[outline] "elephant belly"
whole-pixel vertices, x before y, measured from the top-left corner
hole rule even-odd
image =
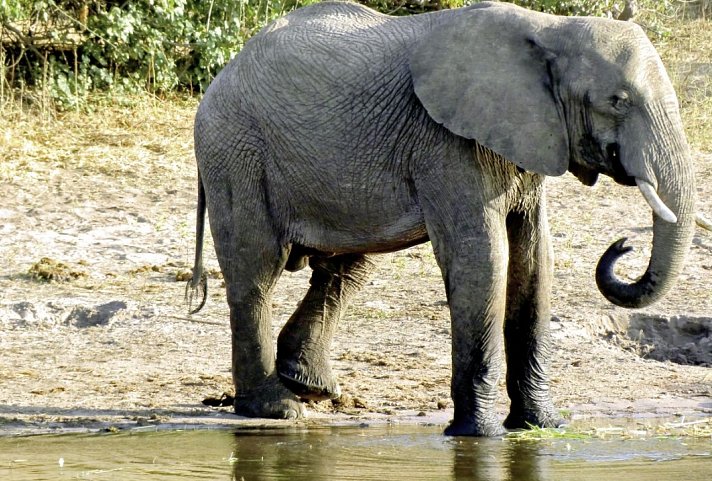
[[[311,208],[293,209],[288,230],[293,241],[301,245],[325,252],[338,253],[347,253],[388,252],[401,249],[427,241],[427,233],[421,209],[416,205],[412,204],[405,206],[379,199],[374,202],[373,198],[359,202],[347,202],[348,195],[335,202],[315,202]]]
[[[383,253],[399,250],[425,242],[429,239],[424,225],[418,223],[413,219],[409,219],[398,224],[382,227],[369,231],[358,229],[348,231],[341,229],[324,229],[320,227],[302,226],[303,236],[298,236],[300,245],[310,247],[320,252],[337,254],[352,253]]]

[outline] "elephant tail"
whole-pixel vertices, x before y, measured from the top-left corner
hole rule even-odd
[[[192,277],[187,283],[185,291],[185,299],[188,304],[189,314],[194,314],[201,310],[204,306],[207,300],[207,292],[208,288],[207,277],[203,267],[203,255],[202,255],[204,240],[206,205],[206,198],[205,191],[200,174],[198,172],[198,197],[196,227],[196,239],[195,258],[192,273]],[[198,305],[194,310],[192,308],[194,297],[200,301]]]

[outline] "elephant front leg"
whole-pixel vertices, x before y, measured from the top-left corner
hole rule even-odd
[[[446,277],[448,299],[452,321],[452,396],[455,406],[454,419],[444,434],[455,436],[495,436],[503,433],[504,429],[495,412],[495,403],[497,395],[497,386],[502,370],[502,324],[504,317],[504,306],[505,288],[503,280],[505,267],[505,254],[498,252],[496,246],[472,245],[471,249],[491,253],[488,259],[456,258]]]
[[[348,303],[353,296],[364,284],[373,268],[371,260],[367,256],[354,254],[325,258],[312,258],[310,262],[313,271],[308,292],[296,311],[284,326],[278,338],[277,370],[284,385],[301,398],[312,400],[334,399],[340,395],[340,388],[332,373],[330,359],[330,345],[338,323]]]
[[[507,389],[511,402],[510,412],[504,424],[508,429],[526,428],[530,426],[557,427],[564,424],[551,400],[549,385],[549,360],[551,347],[550,334],[550,301],[553,270],[553,258],[543,196],[534,212],[521,213],[513,212],[508,216],[507,223],[509,241],[508,292],[504,331],[507,366]]]
[[[495,405],[499,382],[503,369],[503,326],[505,310],[507,255],[508,247],[504,212],[507,195],[501,188],[506,186],[510,172],[505,172],[500,161],[481,152],[476,154],[474,163],[471,146],[454,143],[443,158],[443,163],[434,166],[430,175],[416,183],[427,229],[445,284],[452,324],[452,370],[451,393],[454,404],[453,420],[445,431],[445,435],[491,436],[502,434],[504,429],[496,414]],[[502,185],[491,180],[502,180]]]
[[[498,383],[503,368],[503,349],[502,330],[504,315],[506,256],[505,234],[503,226],[501,232],[476,234],[470,240],[461,242],[452,254],[437,254],[440,248],[436,247],[436,255],[443,271],[451,314],[452,332],[452,374],[451,393],[454,404],[454,418],[446,430],[445,435],[494,436],[505,432],[495,410]]]

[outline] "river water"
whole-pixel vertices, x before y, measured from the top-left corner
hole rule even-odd
[[[0,480],[7,481],[80,479],[95,480],[254,480],[440,480],[535,481],[553,480],[604,481],[622,480],[629,481],[712,480],[712,440],[696,438],[657,438],[646,436],[639,439],[555,439],[528,441],[499,438],[493,439],[449,438],[442,435],[443,426],[383,425],[379,426],[254,429],[238,430],[169,430],[96,434],[74,434],[0,437]]]

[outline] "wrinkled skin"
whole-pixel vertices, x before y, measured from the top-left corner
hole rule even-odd
[[[559,426],[561,422],[549,394],[548,358],[552,347],[549,335],[552,253],[544,196],[544,177],[571,172],[588,186],[602,173],[625,185],[641,185],[653,207],[654,242],[648,268],[639,280],[629,285],[615,278],[612,265],[628,249],[619,241],[601,258],[596,274],[602,294],[613,303],[633,308],[648,305],[667,293],[681,269],[694,227],[694,179],[674,93],[657,54],[639,26],[607,19],[555,17],[500,3],[483,3],[462,9],[400,18],[384,16],[356,4],[322,3],[301,9],[263,29],[216,78],[200,104],[195,123],[195,144],[200,180],[200,206],[206,204],[217,255],[226,283],[231,322],[236,413],[248,416],[287,418],[303,415],[300,399],[328,399],[340,394],[329,363],[331,339],[347,304],[368,278],[373,266],[370,254],[397,250],[430,240],[445,283],[452,322],[452,393],[455,414],[447,435],[496,435],[504,430],[494,413],[495,392],[503,361],[511,406],[503,427]],[[313,270],[309,292],[279,335],[276,355],[271,335],[271,294],[281,272],[307,266]],[[193,286],[201,284],[201,254],[198,248]],[[205,209],[198,208],[199,243]]]

